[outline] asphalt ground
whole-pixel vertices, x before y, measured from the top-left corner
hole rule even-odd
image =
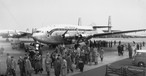
[[[74,76],[105,76],[106,70],[106,65],[99,67],[88,71],[77,74],[73,75]],[[110,66],[113,66],[117,68],[124,66],[131,66],[132,64],[132,59],[126,58],[127,59],[120,60],[110,64],[112,65]]]

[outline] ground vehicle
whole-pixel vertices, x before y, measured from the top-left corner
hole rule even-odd
[[[132,61],[133,65],[135,65],[141,67],[142,67],[146,66],[146,50],[138,50],[137,49],[136,54],[133,59],[133,63]]]
[[[13,49],[19,49],[20,43],[20,41],[15,41],[17,40],[13,41],[15,40],[11,41],[12,50]]]

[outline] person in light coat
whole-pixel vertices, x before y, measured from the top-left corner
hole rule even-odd
[[[9,53],[7,55],[6,63],[7,67],[6,74],[7,75],[11,74],[11,69],[12,59]]]
[[[132,58],[133,50],[131,45],[130,44],[129,42],[128,45],[129,56],[130,60]]]
[[[99,64],[98,63],[98,58],[99,54],[96,47],[94,47],[93,50],[93,54],[95,65]]]
[[[66,76],[67,74],[67,62],[65,58],[63,56],[61,67],[61,76]]]
[[[71,60],[70,54],[68,54],[66,58],[67,64],[67,71],[69,74],[69,71],[73,72],[72,64],[73,64]]]
[[[51,60],[50,55],[51,54],[47,53],[45,61],[45,66],[47,74],[47,76],[50,76],[51,67],[52,59]]]
[[[12,55],[11,59],[12,57],[11,69],[12,75],[15,76],[16,76],[16,64],[17,66],[16,61]]]
[[[25,69],[25,76],[33,76],[31,74],[33,69],[30,61],[28,57],[26,57],[24,58],[25,64],[24,63]]]
[[[100,54],[100,58],[102,63],[104,56],[104,52],[103,48],[100,48],[100,53],[99,51]]]

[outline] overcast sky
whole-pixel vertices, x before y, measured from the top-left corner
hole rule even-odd
[[[137,29],[146,28],[146,1],[144,0],[0,0],[0,29],[9,29],[20,30],[24,30],[27,28],[39,28],[44,26],[48,26],[51,24],[77,24],[78,18],[79,17],[83,18],[82,19],[82,25],[89,25],[93,23],[99,25],[107,25],[108,20],[108,16],[111,16],[112,26],[113,24],[113,29],[126,30],[133,29]]]

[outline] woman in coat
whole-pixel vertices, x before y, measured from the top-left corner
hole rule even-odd
[[[133,50],[132,49],[132,45],[131,47],[130,43],[128,43],[128,48],[129,54],[129,58],[132,58]]]
[[[35,58],[35,73],[38,74],[36,73],[41,72],[41,74],[43,70],[42,69],[42,62],[41,57],[42,59],[41,55],[37,54]]]
[[[52,59],[50,58],[50,54],[48,52],[45,60],[45,64],[47,75],[48,76],[50,76],[51,67]]]
[[[69,53],[66,58],[67,64],[67,71],[69,74],[69,71],[73,72],[72,63],[71,58]]]
[[[103,56],[104,52],[103,48],[100,48],[100,53],[99,51],[100,55],[101,63],[103,61],[104,55]]]
[[[60,76],[61,66],[61,59],[60,61],[59,57],[57,57],[54,62],[54,70],[55,76]]]
[[[67,62],[63,56],[61,67],[61,76],[66,76],[67,74]]]
[[[82,58],[80,58],[79,61],[79,63],[78,63],[80,71],[83,72],[84,67],[84,63]]]
[[[25,76],[31,76],[31,74],[33,70],[33,68],[32,68],[30,60],[29,61],[28,57],[25,57],[24,60],[25,65],[24,63],[25,71]]]
[[[93,50],[93,54],[95,65],[98,64],[98,58],[99,54],[96,47],[94,47]]]

